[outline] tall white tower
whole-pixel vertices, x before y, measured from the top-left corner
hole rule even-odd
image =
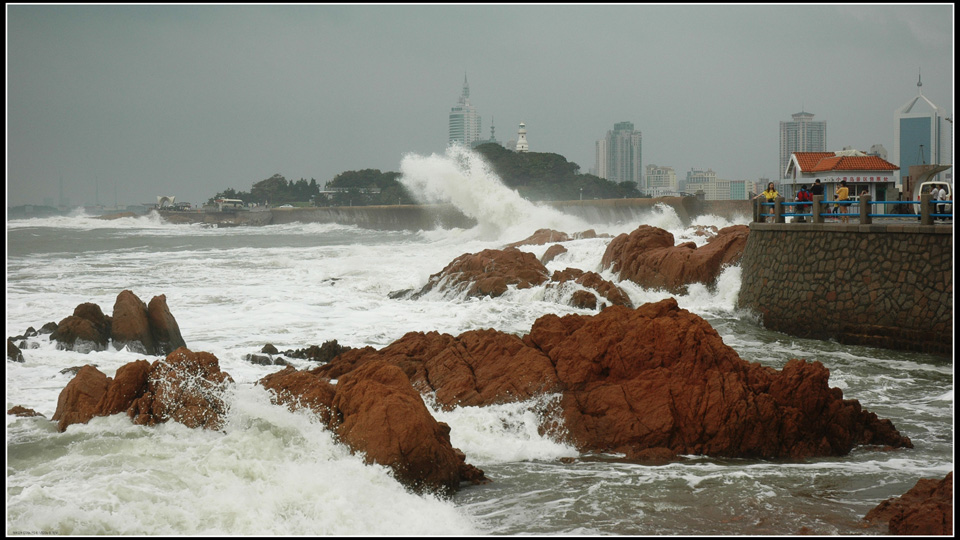
[[[525,125],[522,121],[519,125],[518,138],[516,146],[516,152],[529,152],[529,148],[528,143],[526,137],[526,132]]]
[[[469,100],[469,86],[465,75],[462,92],[457,105],[451,108],[449,119],[449,129],[448,144],[461,144],[467,147],[471,147],[480,140],[481,126],[480,116]]]

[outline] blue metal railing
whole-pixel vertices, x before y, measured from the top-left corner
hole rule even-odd
[[[821,201],[820,206],[837,208],[855,206],[860,207],[862,203],[866,203],[870,209],[883,208],[881,212],[868,212],[864,214],[857,212],[820,212],[819,217],[828,219],[859,218],[865,215],[869,218],[911,218],[922,219],[922,206],[914,212],[898,212],[892,213],[886,210],[892,205],[896,209],[902,209],[908,206],[922,205],[923,201],[898,200],[894,201],[861,201],[855,200],[837,201]],[[791,217],[814,218],[812,211],[813,202],[782,202],[759,202],[758,218],[776,217],[775,211],[777,204],[788,209],[794,207],[801,211],[789,212],[781,212],[780,217],[784,218]],[[952,218],[952,212],[940,213],[931,210],[929,216],[934,219],[941,218]],[[932,200],[928,204],[933,208],[938,208],[938,205],[953,205],[953,200],[942,201]],[[765,208],[769,209],[770,213],[763,212]]]

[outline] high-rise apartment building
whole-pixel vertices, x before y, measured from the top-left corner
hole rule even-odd
[[[666,193],[679,191],[679,186],[674,168],[665,166],[662,167],[652,164],[645,167],[644,189],[645,193],[658,196]]]
[[[894,161],[900,168],[900,180],[909,174],[909,167],[915,165],[952,164],[952,126],[945,110],[935,105],[922,95],[922,83],[918,77],[918,94],[895,112],[895,135],[893,157]],[[935,179],[952,181],[952,169],[937,175]]]
[[[826,152],[826,144],[827,127],[825,121],[813,121],[814,114],[806,112],[801,112],[792,115],[793,122],[780,122],[780,142],[779,165],[777,177],[783,179],[791,156],[794,152]]]
[[[636,183],[639,188],[645,187],[641,184],[643,174],[642,163],[642,137],[641,132],[634,130],[633,122],[620,122],[615,124],[613,131],[608,131],[605,137],[596,143],[596,169],[598,177],[620,183],[627,181]]]
[[[449,132],[448,145],[460,144],[468,148],[472,147],[481,137],[481,119],[475,108],[469,103],[469,88],[466,75],[465,75],[462,92],[457,105],[451,108],[449,119]]]

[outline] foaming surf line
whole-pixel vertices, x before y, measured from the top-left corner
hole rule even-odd
[[[583,220],[547,207],[540,206],[522,198],[517,191],[507,188],[480,155],[461,146],[449,146],[443,156],[433,154],[428,157],[412,154],[405,155],[400,166],[401,174],[400,183],[406,187],[417,200],[423,204],[451,203],[467,216],[477,220],[478,224],[475,230],[484,239],[521,239],[542,228],[576,232],[590,228]]]

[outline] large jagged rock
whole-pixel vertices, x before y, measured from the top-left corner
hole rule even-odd
[[[528,288],[543,283],[549,279],[548,271],[533,254],[513,248],[502,250],[489,249],[473,254],[465,254],[456,258],[440,272],[431,276],[426,284],[414,297],[419,297],[432,290],[438,289],[458,294],[463,294],[467,297],[497,297],[505,293],[509,285],[513,285],[520,289]]]
[[[108,377],[93,366],[83,365],[61,393],[53,420],[58,422],[58,430],[63,431],[71,424],[88,422],[94,416],[107,416],[126,411],[136,424],[154,425],[171,419],[194,428],[220,429],[225,408],[223,393],[227,384],[233,382],[229,374],[220,371],[216,357],[206,352],[192,352],[185,348],[180,348],[161,360],[150,363],[146,360],[139,360],[120,367],[113,378]]]
[[[829,373],[820,363],[792,359],[782,371],[743,361],[702,318],[678,307],[675,300],[670,298],[632,310],[614,305],[592,317],[547,315],[537,320],[525,341],[549,355],[565,388],[562,401],[566,426],[575,444],[584,449],[630,451],[647,448],[667,448],[678,454],[765,458],[843,455],[859,444],[913,447],[908,439],[899,435],[891,423],[861,409],[856,400],[843,400],[841,390],[827,386]]]
[[[155,361],[149,371],[146,391],[130,405],[127,412],[136,424],[154,425],[171,419],[187,426],[217,430],[221,428],[226,408],[223,395],[227,385],[234,383],[229,374],[220,370],[218,359],[212,354],[205,352],[193,352],[185,348],[180,348],[171,353],[163,360]]]
[[[953,535],[953,472],[949,472],[943,480],[929,479],[920,479],[917,484],[902,496],[885,500],[867,514],[864,519],[870,522],[886,522],[888,526],[888,533],[892,535]]]
[[[115,348],[120,349],[127,347],[136,352],[147,354],[155,354],[156,349],[148,315],[147,307],[142,300],[129,290],[125,290],[118,294],[113,309],[113,322],[111,330],[111,338]]]
[[[584,451],[616,451],[638,456],[646,452],[758,458],[798,458],[846,454],[857,445],[912,447],[910,440],[901,436],[890,422],[862,409],[856,400],[844,400],[840,390],[828,386],[829,372],[821,363],[792,360],[780,371],[742,360],[703,319],[679,307],[673,298],[631,309],[613,305],[594,315],[543,316],[535,322],[529,334],[521,339],[492,330],[470,331],[457,337],[435,333],[411,333],[381,350],[366,348],[349,351],[313,371],[325,377],[340,378],[369,362],[386,361],[402,369],[418,391],[434,393],[438,403],[446,407],[489,404],[527,399],[539,393],[559,393],[565,429],[571,442]]]
[[[724,266],[737,263],[742,256],[750,228],[741,224],[721,229],[705,245],[698,248],[693,241],[674,246],[674,236],[667,231],[647,225],[642,225],[628,235],[624,233],[613,239],[607,247],[601,262],[601,269],[610,268],[623,279],[628,279],[646,288],[662,289],[677,294],[685,294],[687,286],[693,283],[713,284]]]
[[[187,347],[182,337],[178,324],[168,308],[165,295],[160,295],[152,298],[147,307],[147,315],[149,326],[155,347],[155,354],[166,355],[181,347]]]
[[[110,338],[110,331],[112,324],[111,318],[104,315],[99,305],[91,303],[81,303],[75,309],[73,314],[61,320],[54,331],[50,334],[50,339],[57,341],[58,348],[70,350],[81,350],[86,353],[92,350],[104,350]]]
[[[308,407],[352,450],[363,454],[365,459],[391,468],[399,481],[416,490],[450,494],[458,489],[461,481],[484,483],[486,479],[482,471],[466,463],[464,454],[452,446],[449,439],[449,426],[435,420],[403,371],[394,365],[375,358],[350,365],[355,367],[335,384],[318,369],[299,372],[291,367],[263,378],[257,383],[274,392],[276,402],[292,408]]]

